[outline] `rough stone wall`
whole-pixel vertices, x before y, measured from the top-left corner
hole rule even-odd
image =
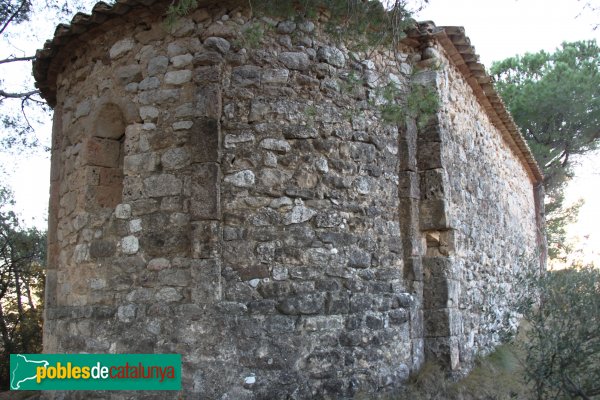
[[[489,289],[513,290],[509,278],[519,264],[519,250],[535,248],[536,232],[532,186],[525,169],[493,126],[462,76],[445,57],[441,48],[355,53],[326,35],[323,24],[252,18],[247,9],[227,10],[217,7],[200,9],[167,32],[159,11],[139,7],[84,34],[56,56],[58,71],[52,158],[48,272],[44,348],[46,352],[182,353],[184,396],[207,398],[335,398],[394,391],[428,358],[440,360],[453,371],[466,370],[476,352],[490,350],[506,325],[504,296]],[[391,83],[407,100],[415,84],[430,87],[440,95],[440,109],[436,114],[395,124],[381,118],[382,88]],[[71,392],[46,396],[127,398],[126,393],[96,394]],[[425,68],[433,58],[442,63],[440,69]],[[253,44],[248,30],[262,38]],[[164,393],[147,393],[148,397],[164,398]]]
[[[509,332],[514,332],[518,320],[511,299],[519,289],[517,276],[537,263],[538,239],[534,190],[528,173],[490,118],[464,77],[450,61],[441,45],[428,49],[438,60],[440,67],[417,78],[420,83],[438,89],[440,104],[439,113],[419,131],[420,144],[428,156],[421,165],[420,177],[421,197],[421,228],[424,234],[424,296],[426,348],[436,358],[444,360],[452,370],[466,372],[477,354],[490,352]]]
[[[329,41],[314,24],[250,20],[241,13],[200,10],[178,22],[171,35],[165,32],[161,20],[145,11],[132,12],[71,50],[71,60],[59,74],[54,133],[50,241],[51,249],[44,345],[46,352],[163,352],[183,354],[183,391],[207,398],[265,398],[345,396],[397,387],[423,362],[420,297],[405,280],[403,239],[398,184],[403,155],[397,125],[383,123],[373,102],[377,88],[391,81],[406,91],[409,54],[390,55],[378,52],[368,61]],[[238,31],[260,23],[268,31],[258,50],[244,45]],[[359,75],[361,83],[348,84],[348,74]],[[69,393],[70,397],[89,398],[90,394]]]

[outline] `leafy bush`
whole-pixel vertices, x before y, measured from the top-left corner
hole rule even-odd
[[[600,270],[590,266],[577,266],[563,270],[553,271],[533,279],[533,283],[539,290],[539,296],[522,299],[519,310],[524,314],[526,339],[521,345],[524,350],[525,357],[523,361],[527,380],[532,384],[537,399],[590,399],[600,395]]]

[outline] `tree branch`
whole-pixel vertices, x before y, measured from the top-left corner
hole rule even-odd
[[[16,18],[19,13],[23,11],[23,10],[27,4],[27,0],[23,0],[17,9],[6,21],[0,30],[1,35],[4,31],[12,21],[15,17]]]
[[[34,95],[40,93],[40,91],[39,90],[35,90],[27,92],[15,93],[10,93],[0,89],[0,97],[9,98],[29,98]]]
[[[28,56],[26,57],[11,57],[4,59],[0,60],[0,64],[8,63],[13,62],[25,61],[29,61],[35,59],[35,56]]]

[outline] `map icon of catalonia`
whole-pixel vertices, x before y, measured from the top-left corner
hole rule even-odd
[[[24,382],[35,380],[38,367],[47,367],[50,363],[45,360],[34,360],[35,355],[10,354],[10,361],[11,372],[10,377],[10,386],[11,390],[24,390],[21,386]],[[28,384],[27,390],[31,388]]]

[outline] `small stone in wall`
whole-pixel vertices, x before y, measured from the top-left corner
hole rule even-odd
[[[135,317],[136,307],[132,304],[128,304],[130,305],[119,306],[118,310],[117,311],[117,315],[118,319],[122,322],[131,322]]]
[[[308,33],[313,32],[315,28],[315,24],[313,22],[309,21],[303,21],[298,24],[298,28],[302,31]]]
[[[210,49],[215,50],[223,54],[227,53],[229,51],[230,47],[230,43],[226,39],[219,37],[208,37],[204,42],[205,47]]]
[[[291,125],[283,128],[283,134],[286,139],[302,139],[317,138],[318,134],[316,129],[312,127],[304,125]]]
[[[329,46],[325,46],[319,48],[317,52],[317,57],[319,61],[322,61],[339,68],[344,67],[346,61],[346,57],[342,51],[335,47]]]
[[[183,130],[187,130],[192,128],[193,124],[193,122],[191,121],[179,121],[172,124],[172,127],[174,131]]]
[[[141,106],[139,112],[140,118],[144,121],[154,121],[158,118],[159,114],[159,109],[155,107],[151,106]]]
[[[91,104],[89,101],[85,100],[78,104],[75,113],[74,118],[77,119],[81,117],[86,116],[90,113],[91,109]]]
[[[133,236],[125,236],[121,241],[121,248],[123,253],[126,254],[136,254],[139,249],[139,242],[137,237]]]
[[[116,59],[122,56],[128,52],[134,47],[135,43],[132,38],[127,38],[117,42],[113,45],[109,51],[109,55],[111,59]]]
[[[288,69],[301,70],[305,70],[309,68],[310,63],[308,55],[306,53],[298,52],[284,52],[279,54],[278,58],[280,62],[282,62]]]
[[[169,287],[165,287],[158,291],[156,295],[156,300],[164,302],[172,302],[181,300],[183,297],[176,288]]]
[[[131,214],[131,205],[127,204],[118,204],[115,210],[115,214],[116,218],[121,219],[126,219],[130,218]]]
[[[180,85],[187,82],[191,81],[192,75],[192,71],[188,70],[182,70],[178,71],[171,71],[165,74],[165,83],[173,85]]]
[[[141,219],[134,219],[136,220],[131,220],[129,224],[129,229],[131,233],[133,233],[140,232],[142,229]]]
[[[224,179],[224,181],[233,185],[237,187],[245,188],[254,186],[255,182],[255,176],[253,172],[249,170],[245,170],[226,176]]]
[[[274,151],[281,152],[285,153],[291,150],[290,144],[286,140],[267,138],[261,141],[260,145],[262,148]]]
[[[165,258],[156,258],[151,260],[150,260],[147,265],[147,269],[154,271],[159,271],[165,269],[171,268],[171,264],[169,260]]]
[[[148,65],[148,72],[149,76],[154,76],[158,75],[163,74],[167,71],[169,59],[165,56],[158,56],[149,60]]]
[[[304,206],[301,202],[294,206],[290,212],[286,213],[283,220],[283,224],[286,225],[296,224],[308,221],[314,217],[317,213],[316,211]]]
[[[323,173],[327,173],[329,170],[328,162],[326,158],[322,157],[319,157],[315,162],[315,166],[318,171]]]
[[[160,80],[156,77],[148,77],[141,81],[137,87],[140,90],[146,90],[155,89],[159,87],[160,85]]]
[[[289,34],[293,32],[296,28],[296,23],[288,20],[289,21],[284,21],[280,22],[277,26],[277,32],[280,33],[285,34]]]
[[[289,70],[280,68],[278,69],[266,69],[262,71],[261,80],[262,84],[280,84],[287,83],[289,76]]]
[[[175,68],[181,68],[191,64],[193,59],[193,57],[191,54],[187,53],[187,54],[178,55],[171,58],[171,62]]]

